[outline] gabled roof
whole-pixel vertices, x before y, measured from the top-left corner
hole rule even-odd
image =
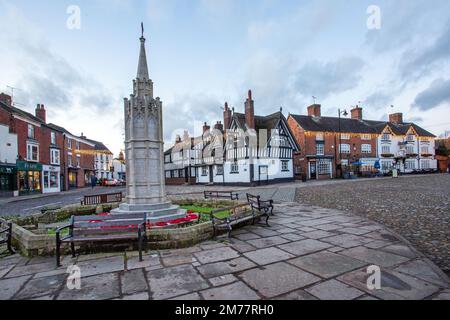
[[[277,129],[280,121],[285,123],[285,127],[291,137],[290,142],[296,144],[292,146],[297,150],[300,149],[296,139],[293,138],[293,135],[291,130],[287,124],[287,120],[281,111],[279,111],[272,114],[265,116],[261,116],[255,115],[255,130],[258,135],[260,130],[267,130],[267,136],[268,142],[271,138],[272,130]],[[245,131],[247,130],[245,123],[245,114],[235,112],[232,117],[232,121],[234,120],[239,128]]]
[[[43,121],[37,117],[30,113],[15,107],[7,104],[1,101],[0,100],[0,104],[4,109],[13,114],[16,114],[25,118],[27,118],[32,121],[37,122],[41,124],[43,124]]]
[[[412,126],[419,136],[430,137],[436,137],[433,134],[413,123],[407,123],[397,124],[392,122],[388,122],[368,120],[359,120],[355,119],[341,118],[339,123],[339,118],[335,117],[317,117],[301,115],[291,115],[294,119],[305,131],[326,132],[339,132],[339,125],[341,132],[350,133],[373,134],[381,134],[388,125],[396,135],[406,135]]]
[[[94,149],[97,150],[102,151],[106,151],[111,154],[113,153],[101,142],[85,138],[81,138],[83,139],[93,144],[94,144]]]

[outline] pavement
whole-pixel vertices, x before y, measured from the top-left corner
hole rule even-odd
[[[410,241],[414,247],[422,252],[450,276],[450,174],[445,174],[406,176],[399,179],[361,181],[354,184],[348,184],[321,186],[315,186],[308,188],[298,189],[296,201],[300,203],[347,211],[380,223],[392,229]]]
[[[30,299],[51,300],[98,300],[109,299],[132,300],[231,300],[283,299],[288,300],[375,300],[379,299],[394,300],[450,299],[450,282],[447,276],[427,258],[413,248],[405,239],[383,226],[352,214],[334,209],[327,209],[295,203],[285,202],[276,205],[275,216],[270,219],[271,228],[263,225],[248,226],[235,230],[231,242],[224,238],[205,242],[187,249],[155,251],[146,254],[143,262],[139,262],[135,252],[130,254],[125,272],[123,253],[81,255],[74,259],[68,256],[63,257],[63,267],[56,269],[54,257],[27,258],[15,255],[0,259],[0,300],[26,300]],[[367,284],[369,266],[378,266],[381,271],[381,287],[371,291]],[[67,271],[73,271],[74,264],[78,267],[81,275],[80,287],[76,288],[77,281]]]

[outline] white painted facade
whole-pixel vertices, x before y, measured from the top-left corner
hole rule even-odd
[[[227,138],[223,140],[222,133],[214,130],[210,133],[205,134],[203,140],[195,145],[193,149],[197,171],[197,176],[196,180],[198,184],[263,184],[280,181],[286,181],[294,178],[294,174],[293,157],[296,144],[295,144],[285,121],[282,121],[280,116],[280,120],[275,127],[271,129],[270,138],[265,145],[257,146],[252,147],[250,141],[256,138],[256,132],[249,133],[253,136],[248,139],[242,136],[248,134],[239,129],[237,123],[233,121],[228,132]],[[212,152],[204,149],[208,148],[208,145],[210,150],[215,146],[215,156],[210,156]],[[260,138],[265,139],[266,133],[259,132]],[[224,148],[225,157],[216,155],[221,153]],[[219,140],[214,137],[220,136]],[[238,145],[237,140],[241,141]],[[225,140],[226,142],[219,142]]]
[[[122,161],[117,159],[114,159],[112,162],[114,170],[114,171],[112,174],[112,179],[125,179],[126,177],[126,166],[125,162]]]
[[[435,142],[434,138],[428,137],[419,137],[412,128],[408,132],[406,135],[397,135],[393,133],[391,129],[387,126],[379,136],[377,141],[378,149],[377,151],[380,158],[381,172],[386,173],[395,168],[399,170],[403,173],[410,173],[416,170],[420,170],[437,169],[437,161],[435,157]]]
[[[113,172],[110,171],[113,166],[113,155],[108,153],[96,153],[95,156],[95,164],[94,166],[96,174],[97,179],[114,179]]]
[[[42,174],[42,192],[46,194],[49,193],[56,193],[61,191],[61,171],[60,166],[55,166],[43,165]]]
[[[11,133],[9,131],[9,127],[4,125],[0,125],[0,162],[11,164],[15,164],[17,159],[18,153],[18,147],[17,134]]]

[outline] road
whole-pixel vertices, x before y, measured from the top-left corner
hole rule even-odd
[[[245,199],[245,193],[250,191],[253,194],[260,195],[264,198],[270,198],[279,202],[290,202],[295,201],[296,190],[318,186],[323,186],[341,184],[351,184],[357,181],[372,180],[374,179],[361,179],[357,180],[336,180],[310,181],[306,183],[298,182],[294,182],[250,188],[246,187],[218,186],[205,186],[201,185],[187,186],[166,186],[167,192],[170,198],[183,198],[183,195],[195,195],[200,198],[204,190],[230,190],[237,191],[240,195],[240,199]],[[0,216],[26,216],[40,213],[42,208],[49,206],[63,206],[80,203],[81,199],[86,195],[116,192],[125,192],[125,187],[96,187],[94,190],[87,188],[80,189],[48,195],[39,195],[30,199],[26,197],[22,198],[6,199],[0,199]],[[382,180],[385,178],[379,178],[376,180]]]

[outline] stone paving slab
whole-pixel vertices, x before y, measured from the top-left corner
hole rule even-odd
[[[376,297],[386,300],[420,300],[428,297],[439,291],[438,287],[432,284],[407,275],[402,274],[397,272],[382,270],[381,281],[381,289],[377,290],[369,290],[367,287],[367,281],[368,275],[365,268],[345,274],[337,278],[339,280],[347,284]]]
[[[195,253],[194,254],[200,263],[204,264],[227,260],[239,257],[239,253],[231,248],[227,247],[221,247],[221,248],[203,251]]]
[[[323,250],[332,247],[332,245],[317,240],[311,239],[305,239],[307,240],[303,240],[290,243],[278,246],[281,249],[297,256],[299,256],[314,252]]]
[[[450,281],[439,269],[400,237],[372,222],[337,210],[329,210],[292,203],[276,203],[276,216],[271,218],[272,227],[260,226],[249,226],[233,231],[231,240],[225,236],[185,249],[153,251],[143,255],[144,261],[139,261],[137,252],[127,252],[128,260],[126,266],[123,253],[105,253],[73,257],[63,256],[63,267],[56,269],[54,256],[29,259],[16,255],[0,258],[0,299],[13,299],[74,300],[78,299],[97,300],[107,299],[124,300],[173,299],[182,300],[223,299],[241,299],[249,301],[259,299],[290,299],[294,300],[331,299],[448,299]],[[366,282],[368,276],[366,268],[374,263],[382,268],[382,290],[369,291]],[[67,265],[76,264],[81,270],[81,290],[69,290],[66,285]]]
[[[202,266],[196,267],[202,275],[207,278],[215,277],[231,273],[236,273],[244,270],[253,268],[257,266],[257,265],[248,259],[243,257],[235,259],[225,262],[219,262]]]
[[[352,270],[358,269],[367,264],[365,262],[355,259],[327,251],[324,251],[297,258],[288,262],[302,269],[317,275],[323,278],[329,278],[334,277]]]
[[[277,248],[271,248],[261,249],[243,254],[248,258],[254,262],[259,265],[265,265],[276,262],[290,259],[296,257],[291,254]]]
[[[68,286],[63,286],[63,289],[57,297],[58,300],[101,300],[112,299],[120,297],[119,281],[119,277],[118,273],[106,273],[92,276],[86,278],[82,278],[81,283],[81,290],[71,290],[66,287]]]
[[[305,291],[322,300],[353,300],[363,295],[365,293],[361,291],[343,283],[333,279],[328,281],[320,283],[309,288]]]
[[[156,300],[170,298],[189,293],[205,289],[209,287],[208,283],[203,279],[191,265],[184,265],[151,271],[148,272],[148,279],[150,286],[150,290],[152,293],[152,298]]]
[[[208,289],[199,293],[204,297],[205,300],[243,300],[248,301],[255,300],[259,300],[260,298],[256,293],[245,284],[240,281],[228,285],[217,288]]]
[[[243,281],[258,292],[264,297],[269,299],[288,292],[305,287],[313,283],[320,281],[321,279],[309,273],[301,270],[284,262],[277,263],[267,266],[263,269],[253,269],[243,272],[240,276]]]
[[[54,296],[59,290],[66,279],[68,275],[66,274],[60,274],[52,276],[33,279],[26,283],[26,285],[15,295],[14,299],[22,300],[25,299],[30,299],[43,296]]]

